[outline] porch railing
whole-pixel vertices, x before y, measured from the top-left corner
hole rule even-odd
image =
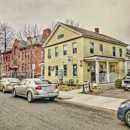
[[[119,74],[117,73],[109,73],[109,82],[115,82],[116,79],[119,78]]]
[[[108,77],[107,73],[99,73],[99,83],[107,83],[108,81]],[[109,73],[109,82],[115,82],[116,79],[119,78],[119,74],[117,73]]]

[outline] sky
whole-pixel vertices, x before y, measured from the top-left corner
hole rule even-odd
[[[3,23],[7,23],[12,26],[15,30],[19,30],[23,29],[25,25],[33,25],[36,23],[43,30],[50,27],[51,23],[53,22],[55,23],[60,22],[65,23],[66,18],[67,19],[73,19],[77,22],[80,21],[80,26],[87,30],[94,31],[94,28],[98,27],[100,31],[101,34],[104,34],[112,37],[122,41],[128,44],[130,44],[130,0],[7,0],[0,0],[0,22]]]

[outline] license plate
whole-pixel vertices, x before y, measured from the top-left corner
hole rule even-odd
[[[48,95],[53,95],[55,93],[48,93]]]

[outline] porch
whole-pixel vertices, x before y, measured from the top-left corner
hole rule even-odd
[[[123,59],[123,58],[108,57],[102,56],[92,56],[84,58],[84,60],[87,64],[90,69],[89,68],[90,76],[90,80],[92,83],[96,83],[98,87],[102,88],[103,87],[107,86],[108,88],[109,86],[113,87],[116,79],[120,78],[120,67],[119,62],[124,60]]]

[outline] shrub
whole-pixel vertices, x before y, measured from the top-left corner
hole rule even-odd
[[[121,88],[122,79],[116,79],[115,82],[115,87]]]

